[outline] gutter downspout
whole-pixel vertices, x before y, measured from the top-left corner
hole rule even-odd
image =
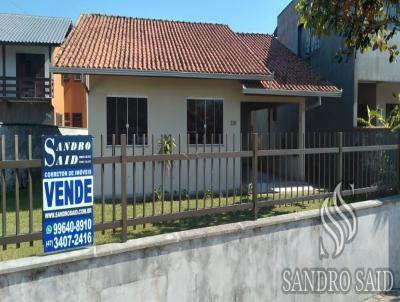
[[[322,97],[320,96],[319,95],[318,100],[316,103],[312,104],[311,105],[306,107],[306,111],[308,111],[316,108],[322,106]]]

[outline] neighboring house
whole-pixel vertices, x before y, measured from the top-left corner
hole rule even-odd
[[[87,109],[86,92],[83,80],[83,74],[54,74],[54,102],[55,124],[59,127],[87,128]]]
[[[362,54],[358,52],[354,58],[350,58],[340,63],[336,59],[336,54],[342,45],[342,39],[337,36],[330,36],[326,38],[319,39],[310,35],[310,31],[305,29],[298,21],[298,16],[295,10],[295,6],[299,0],[294,0],[278,15],[277,37],[279,41],[305,60],[325,78],[343,89],[343,99],[340,103],[323,100],[323,106],[314,110],[307,115],[307,126],[309,130],[348,131],[357,126],[357,117],[367,117],[367,106],[374,109],[380,108],[384,116],[388,116],[398,100],[392,94],[400,92],[400,75],[398,63],[389,63],[389,54],[372,51]],[[396,34],[392,42],[400,45],[400,35]],[[398,10],[394,10],[393,14],[398,14]]]
[[[73,25],[69,19],[61,18],[30,16],[26,15],[0,14],[0,124],[23,124],[54,125],[52,98],[53,94],[53,77],[49,69],[52,63],[52,57],[55,50],[64,40]]]
[[[233,150],[233,134],[236,138],[235,150],[239,149],[240,136],[256,130],[251,118],[253,112],[264,110],[264,131],[287,131],[287,125],[294,125],[293,131],[301,135],[305,133],[304,121],[306,109],[305,96],[341,96],[341,90],[323,80],[307,65],[271,36],[236,34],[226,25],[153,20],[91,14],[82,14],[73,30],[58,52],[52,71],[61,74],[83,74],[88,98],[88,129],[95,139],[94,154],[101,154],[100,136],[104,134],[105,156],[112,153],[112,135],[116,134],[116,145],[120,144],[119,134],[128,134],[128,144],[132,145],[133,135],[137,135],[136,144],[147,154],[153,151],[146,146],[164,134],[171,134],[176,139],[180,133],[182,146],[194,152],[194,143],[205,144],[208,151],[212,143],[222,143],[226,149]],[[106,192],[111,193],[111,171],[106,171]],[[290,118],[284,115],[285,108],[291,113]],[[141,188],[141,179],[136,179],[136,186]],[[234,181],[229,179],[229,188],[233,187]],[[151,182],[147,181],[147,190],[151,190]],[[128,170],[128,178],[132,180],[132,173]],[[147,169],[148,177],[151,177],[151,169]],[[98,177],[100,170],[94,171]],[[294,117],[292,107],[296,113]]]

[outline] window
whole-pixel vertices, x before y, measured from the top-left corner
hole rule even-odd
[[[126,134],[127,136],[128,144],[133,144],[133,135],[136,134],[136,144],[140,145],[147,144],[148,119],[147,104],[147,99],[143,98],[127,97],[107,97],[107,144],[112,146],[112,135],[115,134],[115,141],[118,146],[120,143],[120,134]]]
[[[45,74],[45,56],[42,54],[36,54],[16,53],[16,75],[18,79],[24,79],[16,82],[16,89],[17,97],[37,97],[42,98],[48,96],[46,89],[46,80],[44,80]]]
[[[82,81],[82,74],[76,74],[74,75],[75,81]]]
[[[189,137],[189,143],[192,144],[212,144],[212,143],[216,144],[223,143],[223,104],[222,100],[189,100],[187,102],[187,129]],[[206,140],[204,143],[204,136]]]
[[[320,38],[317,36],[312,34],[311,29],[303,27],[305,26],[301,24],[298,28],[298,55],[302,57],[306,57],[311,55],[318,51],[320,48]]]
[[[56,124],[58,127],[62,127],[63,125],[63,119],[62,114],[58,113],[56,113]]]
[[[72,113],[72,127],[75,127],[82,128],[82,113]]]
[[[69,127],[71,126],[71,120],[70,113],[64,113],[64,126]]]
[[[399,18],[400,12],[400,4],[396,3],[390,3],[387,7],[387,14],[389,18],[393,18],[395,19]]]
[[[62,77],[63,81],[68,81],[69,79],[69,74],[62,74]]]

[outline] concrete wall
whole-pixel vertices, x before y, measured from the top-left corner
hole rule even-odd
[[[13,124],[20,123],[36,125],[53,125],[53,107],[50,101],[48,102],[33,102],[19,101],[15,102],[9,101],[0,101],[0,123],[11,123]]]
[[[154,136],[155,145],[162,134],[171,134],[178,141],[178,135],[181,134],[182,152],[186,152],[187,114],[187,99],[194,98],[207,98],[223,100],[223,133],[228,135],[228,145],[224,139],[222,150],[233,150],[233,135],[235,135],[235,149],[239,150],[241,125],[240,102],[260,102],[304,104],[304,98],[294,97],[250,96],[243,95],[240,81],[170,78],[161,78],[118,76],[90,76],[90,92],[88,98],[88,125],[89,133],[95,137],[94,154],[100,155],[100,135],[107,135],[106,114],[106,96],[119,96],[146,97],[148,108],[148,134]],[[237,159],[234,166],[231,160],[228,164],[228,189],[239,186],[239,175],[240,163]],[[111,169],[106,169],[105,178],[105,189],[106,195],[110,195],[112,191],[112,174]],[[148,163],[146,171],[146,194],[152,193],[151,173],[152,169]],[[192,161],[190,172],[190,192],[195,189],[195,163]],[[142,189],[142,165],[138,164],[137,169],[136,187]],[[128,176],[127,180],[129,194],[133,192],[132,168],[128,168]],[[203,169],[203,162],[199,160],[199,190],[203,190],[202,180],[204,176]],[[221,171],[223,187],[225,191],[226,160],[221,162]],[[206,164],[206,188],[210,189],[210,163],[209,160]],[[156,163],[157,184],[155,190],[160,186],[160,173],[161,165]],[[174,190],[177,190],[178,182],[178,170],[174,169]],[[105,146],[105,155],[111,155],[112,150],[111,146]],[[143,147],[146,155],[151,153],[151,145]],[[182,167],[183,172],[187,170],[187,162],[183,160]],[[120,183],[120,174],[117,167],[117,173],[116,184]],[[100,178],[100,169],[95,169],[95,177]],[[214,177],[214,186],[218,186],[218,177]],[[143,148],[136,148],[136,154],[143,152]],[[132,147],[128,147],[128,155],[133,153]],[[186,177],[184,177],[182,187],[186,188]],[[155,154],[160,150],[157,144],[154,149]],[[95,190],[96,195],[101,194],[98,186]],[[195,152],[195,147],[191,146],[188,151]],[[203,152],[203,146],[199,146],[199,152]],[[206,146],[206,151],[211,151],[210,146]],[[235,167],[235,179],[233,175],[233,167]],[[170,187],[167,182],[168,192]],[[117,185],[117,193],[120,191]]]
[[[355,76],[358,81],[364,81],[387,82],[400,82],[400,74],[399,72],[400,64],[398,60],[390,64],[389,57],[389,52],[370,51],[363,54],[359,53],[358,54],[355,62],[356,68]],[[400,43],[400,34],[397,33],[391,41],[391,43],[399,45]]]
[[[323,106],[307,113],[307,129],[313,131],[347,131],[357,125],[356,120],[357,116],[358,82],[400,82],[399,62],[389,63],[389,55],[387,52],[371,51],[364,53],[357,53],[356,59],[352,58],[347,62],[338,63],[335,56],[342,43],[341,38],[334,36],[321,39],[319,51],[304,57],[318,72],[331,82],[343,89],[343,95],[341,100],[323,100]],[[295,53],[298,54],[299,39],[298,34],[298,17],[295,11],[295,6],[299,0],[294,0],[278,15],[278,39]],[[400,44],[400,35],[396,34],[391,43]],[[377,99],[378,104],[384,105],[386,101],[381,101],[378,94]],[[389,91],[383,92],[383,86],[380,95],[388,95]]]
[[[353,206],[358,219],[358,231],[354,241],[345,247],[343,254],[335,260],[319,258],[319,235],[326,242],[330,242],[330,238],[322,227],[318,210],[232,224],[132,240],[124,244],[111,244],[68,253],[43,257],[35,257],[3,262],[0,267],[0,295],[2,302],[15,301],[52,301],[56,300],[84,301],[256,301],[362,301],[374,294],[358,295],[352,290],[347,294],[283,294],[281,289],[283,284],[281,274],[284,269],[323,268],[347,269],[352,273],[358,268],[390,268],[395,274],[396,286],[400,286],[400,244],[398,232],[400,219],[400,196],[379,200],[358,203]]]
[[[289,48],[293,52],[298,55],[298,17],[294,10],[295,10],[295,7],[299,0],[292,0],[278,16],[277,34],[279,41]]]

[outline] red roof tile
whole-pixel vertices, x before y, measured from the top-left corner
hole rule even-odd
[[[111,69],[146,71],[157,71],[239,75],[256,75],[265,78],[272,74],[259,57],[252,53],[242,39],[226,25],[155,20],[92,14],[82,14],[79,18],[78,23],[61,48],[55,59],[55,67],[68,68]]]
[[[249,47],[264,63],[268,69],[274,72],[274,81],[270,82],[268,81],[245,83],[248,88],[260,88],[278,90],[283,90],[307,92],[317,92],[340,93],[340,90],[334,85],[325,80],[307,63],[292,52],[277,39],[271,35],[259,34],[238,34]]]

